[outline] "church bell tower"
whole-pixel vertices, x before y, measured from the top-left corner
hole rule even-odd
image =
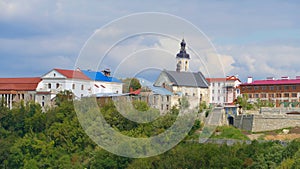
[[[180,42],[181,47],[179,52],[176,56],[177,64],[176,71],[179,72],[187,72],[189,69],[189,63],[190,57],[188,53],[186,51],[185,46],[186,48],[186,44],[183,38],[181,44]]]

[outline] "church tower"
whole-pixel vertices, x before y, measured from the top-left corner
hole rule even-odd
[[[186,48],[186,44],[184,40],[183,38],[181,44],[180,42],[181,48],[179,52],[176,56],[177,64],[176,71],[179,72],[187,72],[189,69],[189,63],[190,57],[188,53],[186,51],[185,46]]]

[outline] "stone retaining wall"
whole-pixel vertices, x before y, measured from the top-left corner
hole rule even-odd
[[[240,115],[235,117],[234,122],[234,126],[241,129],[250,131],[254,132],[267,131],[274,130],[291,127],[300,126],[300,115],[296,115],[278,114],[262,114],[256,115],[258,114],[254,115]]]

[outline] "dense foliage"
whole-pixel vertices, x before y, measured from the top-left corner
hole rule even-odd
[[[286,146],[282,146],[279,142],[272,142],[260,143],[255,141],[251,145],[241,144],[237,144],[233,146],[210,144],[200,144],[193,142],[183,141],[174,148],[161,155],[148,158],[133,159],[117,156],[102,149],[92,142],[81,127],[79,123],[71,100],[67,97],[62,95],[57,102],[57,106],[43,113],[39,105],[32,103],[21,103],[10,110],[0,104],[0,168],[97,168],[186,168],[274,168],[278,167],[285,168],[298,168],[300,165],[300,142],[294,141]],[[172,113],[163,117],[152,123],[146,124],[138,124],[127,120],[116,112],[115,106],[109,103],[101,108],[106,120],[113,126],[122,132],[131,136],[146,137],[160,133],[169,127],[176,119],[178,109],[172,109]],[[141,103],[141,105],[135,105],[138,109],[148,110],[147,106]],[[200,125],[201,121],[196,121],[195,125],[192,129],[193,133]]]
[[[131,91],[129,90],[133,90],[134,91],[141,88],[141,85],[138,79],[136,78],[127,78],[122,80],[123,84],[123,93],[127,93]]]

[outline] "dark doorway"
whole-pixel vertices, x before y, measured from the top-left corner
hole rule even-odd
[[[229,116],[228,119],[229,125],[234,125],[234,118],[231,116]]]

